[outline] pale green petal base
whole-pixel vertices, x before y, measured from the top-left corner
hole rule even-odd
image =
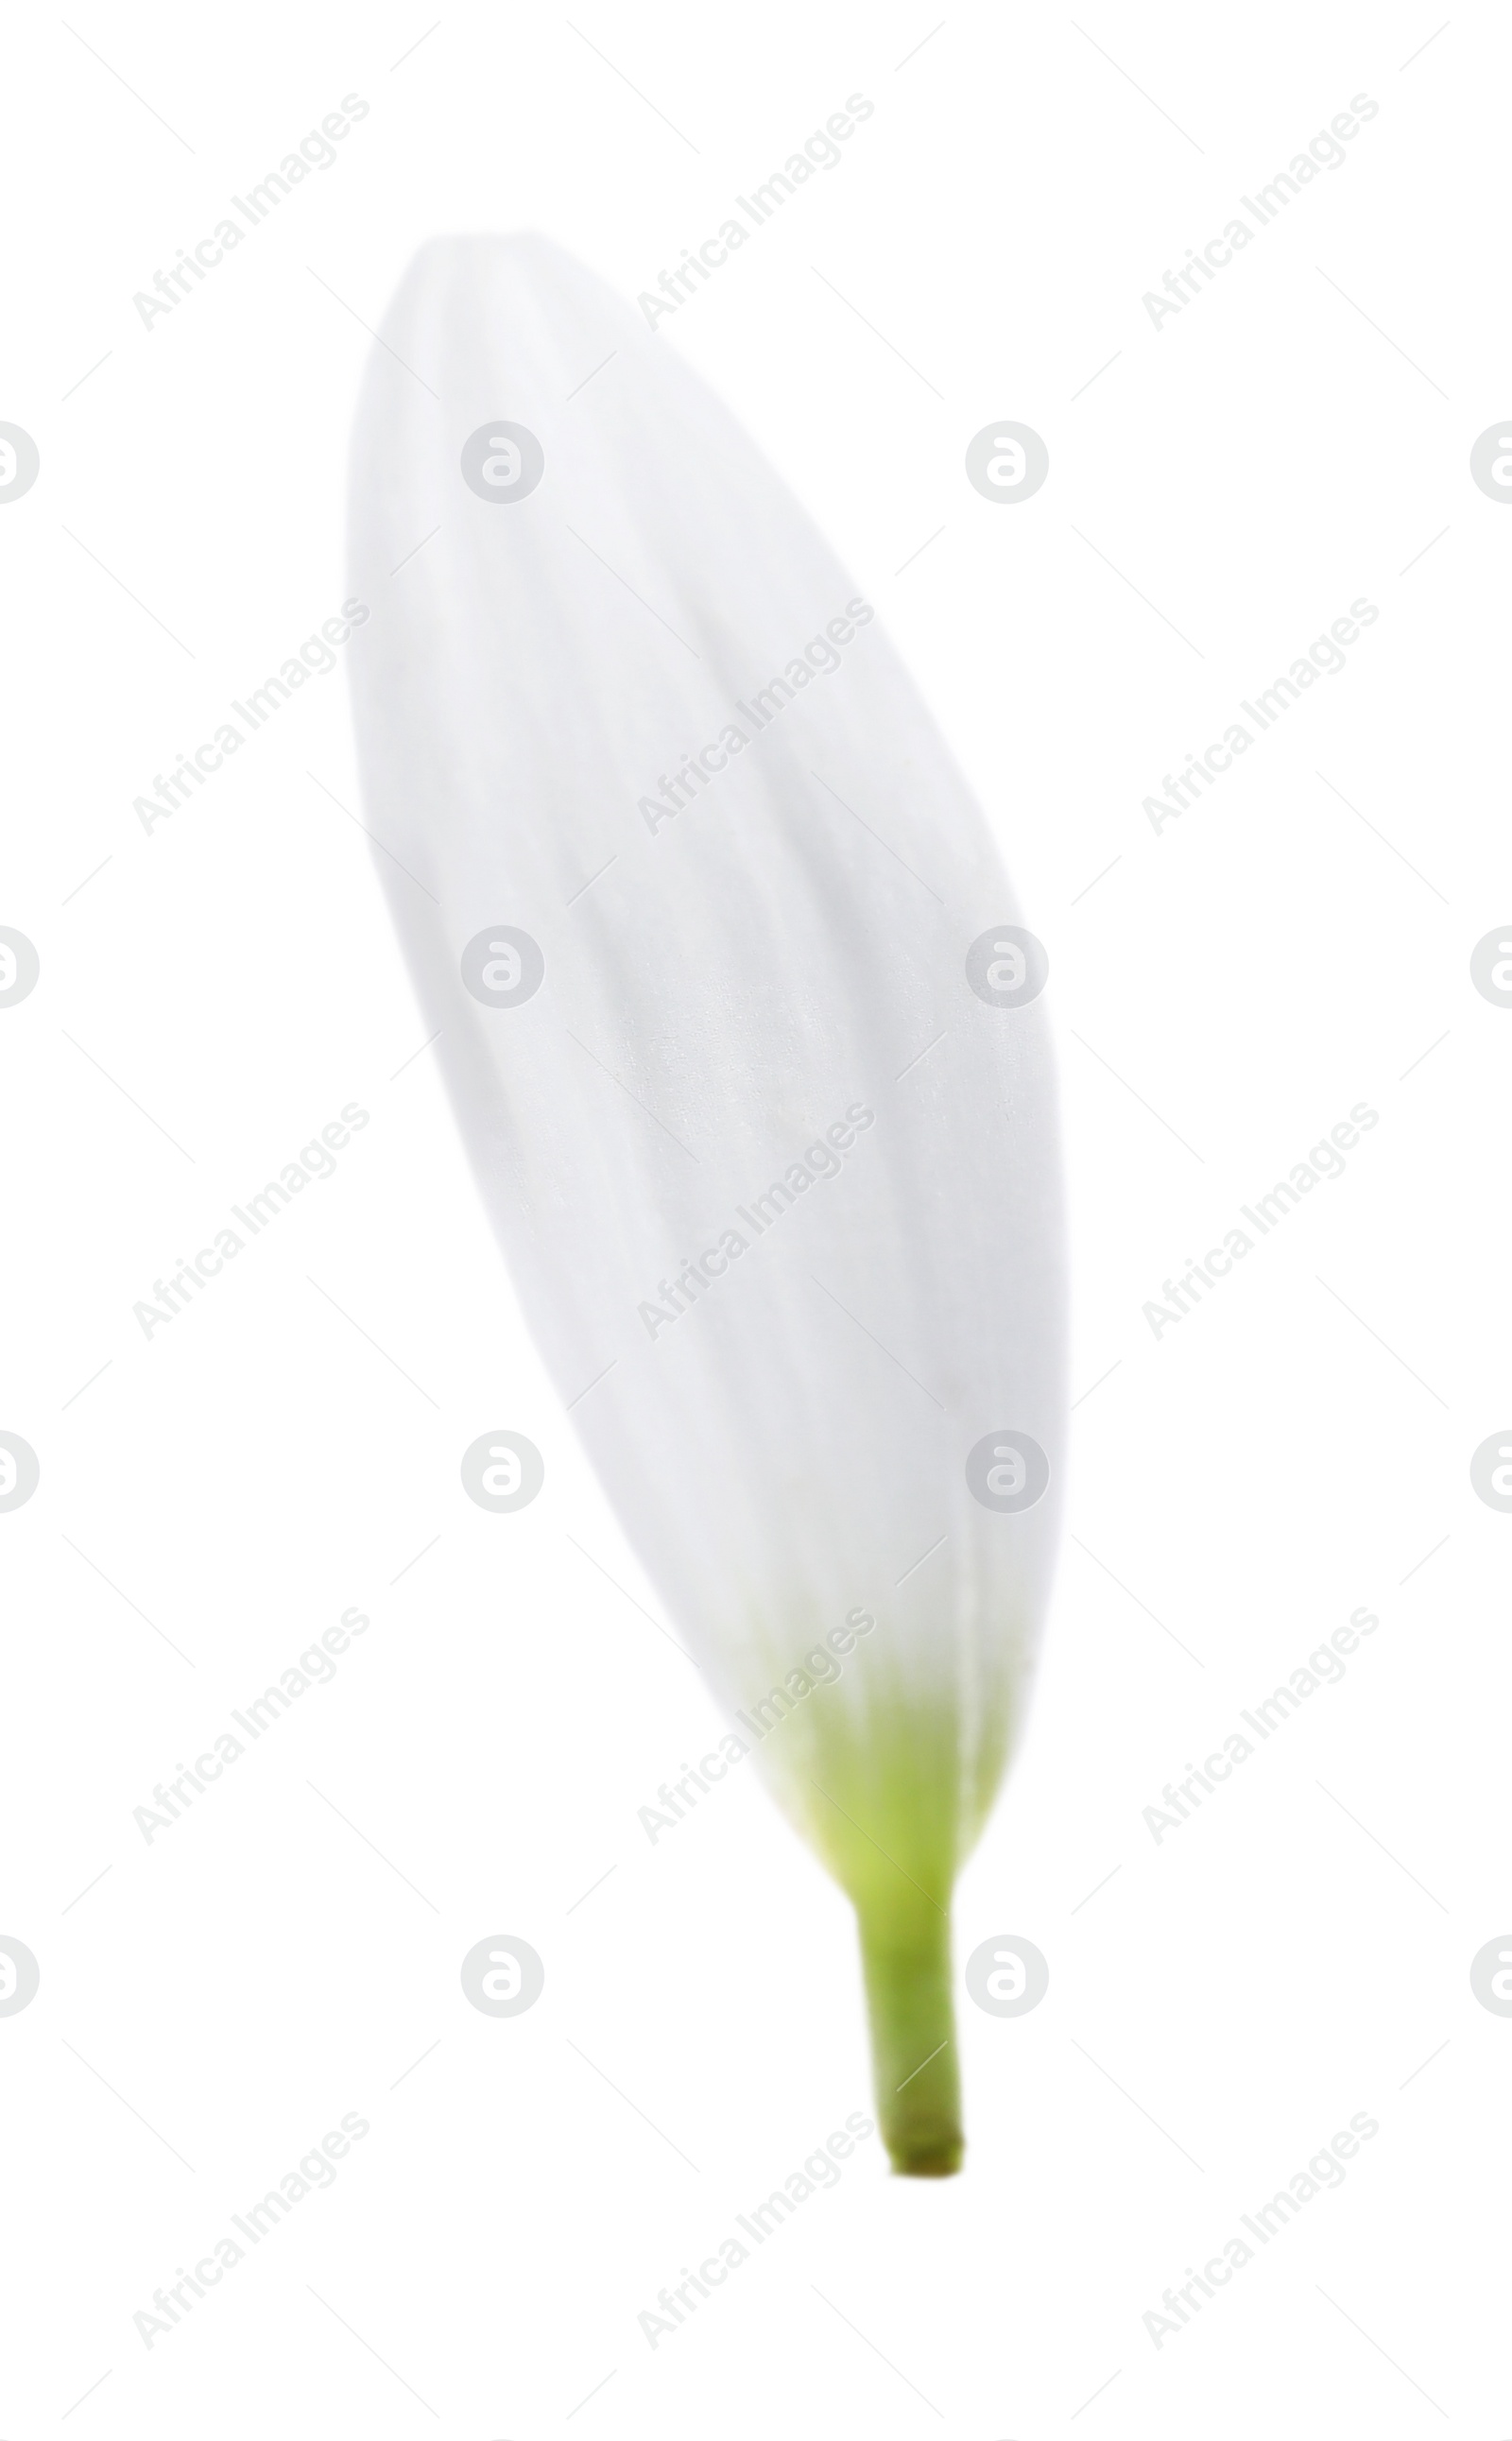
[[[875,1683],[864,1713],[827,1705],[822,1689],[774,1734],[765,1757],[774,1784],[855,1907],[871,2028],[877,2117],[893,2168],[903,2176],[944,2177],[959,2171],[964,2153],[952,1990],[950,1902],[955,1874],[977,1835],[1001,1771],[1008,1737],[1007,1703],[983,1711],[969,1740],[963,1738],[957,1706],[948,1697],[933,1702]]]

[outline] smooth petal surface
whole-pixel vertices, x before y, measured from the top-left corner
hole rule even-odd
[[[752,443],[663,341],[579,265],[538,238],[438,240],[414,262],[369,363],[351,466],[351,583],[372,614],[351,645],[364,795],[385,880],[485,1200],[532,1329],[632,1544],[725,1704],[749,1711],[855,1612],[876,1623],[758,1747],[786,1804],[864,1908],[899,1871],[938,1899],[982,1819],[1017,1720],[1051,1579],[1063,1441],[1063,1224],[1046,1003],[995,1006],[967,981],[967,950],[1018,915],[984,821],[871,608]],[[996,1510],[967,1488],[967,1454],[1006,1427],[1048,1453],[1050,1488],[1031,1508]],[[516,1005],[487,1006],[461,979],[463,950],[507,926],[540,945],[545,980]],[[462,451],[493,418],[536,437],[545,474],[522,497],[484,497],[463,479]]]

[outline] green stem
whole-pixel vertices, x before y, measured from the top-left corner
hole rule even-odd
[[[894,2170],[905,2176],[949,2177],[960,2168],[963,2148],[951,1982],[949,1915],[920,1893],[901,1900],[891,1890],[885,1902],[874,1901],[857,1912],[871,2027],[878,2120]]]

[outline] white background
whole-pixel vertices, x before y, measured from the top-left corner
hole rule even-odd
[[[1475,2002],[1468,1961],[1509,1926],[1505,1561],[1512,1524],[1471,1492],[1470,1452],[1508,1421],[1505,1102],[1512,1018],[1471,988],[1470,949],[1512,909],[1504,758],[1509,517],[1469,481],[1470,444],[1507,407],[1504,106],[1512,30],[1493,8],[1276,5],[1254,11],[860,7],[483,9],[111,9],[81,0],[69,20],[26,10],[8,32],[4,416],[36,437],[41,479],[1,515],[9,852],[0,916],[38,944],[42,982],[0,1021],[9,1179],[4,1425],[40,1452],[41,1490],[0,1522],[4,1595],[3,1932],[39,1956],[40,1995],[1,2025],[7,2434],[309,2433],[924,2435],[1505,2432],[1509,2023]],[[978,789],[1053,968],[1074,1233],[1074,1425],[1068,1536],[1030,1732],[957,1903],[957,1951],[1017,1931],[1051,1960],[1049,1998],[1020,2020],[961,2007],[969,2162],[946,2184],[890,2180],[879,2141],[654,2352],[636,2318],[871,2095],[850,1910],[745,1772],[653,1849],[636,1811],[722,1724],[675,1651],[527,1339],[463,1164],[362,835],[343,676],[314,680],[187,808],[147,835],[132,803],[338,606],[347,434],[369,336],[415,247],[441,230],[542,228],[633,298],[857,92],[875,116],[662,331],[769,453],[877,605]],[[132,1812],[350,1604],[372,1626],[322,1686],[151,1847]],[[145,1341],[132,1305],[352,1099],[370,1126],[187,1313]],[[1198,807],[1156,835],[1141,801],[1362,595],[1380,618]],[[1141,1813],[1359,1605],[1379,1632],[1200,1812],[1157,1846]],[[1199,1310],[1156,1341],[1141,1307],[1362,1099],[1379,1125]],[[149,2351],[132,2319],[349,2111],[371,2123],[339,2174]],[[371,105],[338,154],[150,333],[131,300],[351,92]],[[1359,2111],[1380,2124],[1348,2174],[1160,2349],[1141,2319]],[[1361,93],[1379,116],[1192,305],[1156,330],[1140,300]],[[545,1998],[511,2021],[468,2007],[457,1968],[488,1933],[521,1934],[547,1961]],[[541,1446],[547,1489],[514,1518],[467,1503],[459,1451],[502,1425]],[[966,442],[1004,415],[1045,436],[1051,479],[1017,509],[967,487]]]

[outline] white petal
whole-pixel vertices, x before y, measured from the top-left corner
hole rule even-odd
[[[732,419],[641,321],[572,261],[535,238],[440,240],[413,263],[372,357],[359,417],[351,503],[352,587],[372,613],[350,646],[368,820],[407,874],[378,859],[481,1187],[531,1325],[632,1544],[725,1701],[748,1707],[858,1608],[877,1626],[769,1743],[793,1810],[836,1859],[813,1765],[844,1750],[853,1792],[885,1763],[886,1721],[945,1724],[944,1843],[953,1858],[978,1828],[1016,1721],[1049,1590],[1064,1442],[1062,1232],[1053,1074],[1045,1005],[989,1006],[966,982],[969,945],[1018,914],[982,818],[875,617],[826,652],[825,632],[860,592]],[[1003,1427],[1028,1435],[1049,1454],[1051,1488],[1030,1510],[1001,1514],[967,1491],[966,1454]],[[521,1006],[485,1007],[459,982],[463,947],[501,924],[528,932],[545,954],[545,982]],[[478,497],[460,475],[463,443],[492,417],[528,427],[545,450],[539,487],[513,503]],[[733,722],[749,741],[683,810],[651,829],[637,803]],[[873,1116],[760,1234],[744,1214],[857,1105]],[[748,1247],[652,1338],[639,1309],[731,1229]],[[814,675],[757,732],[751,698],[819,639]]]

